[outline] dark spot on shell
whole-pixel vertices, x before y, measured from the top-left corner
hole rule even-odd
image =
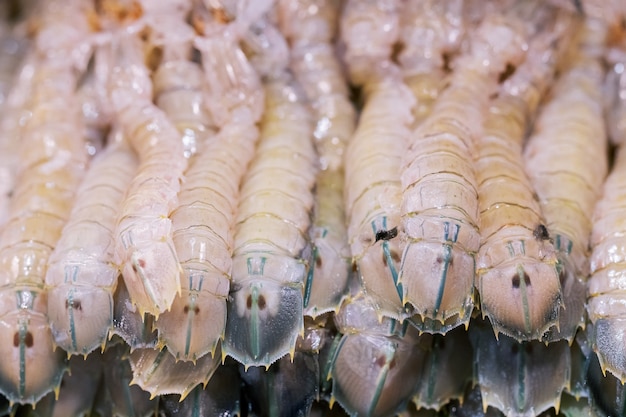
[[[74,309],[82,311],[82,304],[80,300],[73,300],[72,305],[72,306]]]
[[[138,263],[141,268],[145,268],[146,264],[145,260],[141,259],[138,259],[137,263]]]
[[[566,273],[564,268],[562,268],[559,273],[559,280],[562,287],[565,283],[566,279]]]
[[[549,233],[545,225],[542,224],[538,224],[536,228],[535,228],[533,232],[533,236],[538,240],[549,240],[550,238]]]
[[[395,227],[389,230],[385,230],[377,231],[375,236],[375,240],[376,242],[380,240],[388,240],[392,239],[396,237],[398,233],[397,227]]]
[[[443,65],[442,66],[443,71],[447,73],[451,72],[452,69],[450,64],[451,62],[451,58],[450,54],[446,53],[443,53],[442,56]]]
[[[246,305],[247,309],[251,309],[252,305],[252,299],[251,295],[248,295],[246,302]]]
[[[388,265],[387,258],[383,252],[382,255],[382,260],[385,267],[389,266]]]
[[[386,357],[383,355],[381,355],[376,358],[375,363],[378,367],[383,367],[386,362]]]
[[[390,370],[394,368],[396,365],[396,360],[395,355],[394,357],[389,364],[389,368]]]
[[[188,314],[190,310],[189,305],[185,305],[183,310],[184,312],[184,314]],[[193,311],[196,316],[199,312],[199,308],[198,306],[194,306]]]
[[[24,338],[24,342],[27,348],[31,348],[34,344],[34,340],[33,336],[31,332],[27,331],[25,336]]]
[[[518,274],[514,274],[512,278],[512,287],[516,289],[520,287],[521,282]],[[526,272],[525,271],[523,275],[524,277],[524,281],[526,286],[530,286],[531,284],[530,278]]]
[[[504,70],[499,76],[498,81],[500,84],[504,82],[508,79],[515,73],[516,67],[510,63],[507,63],[507,64]]]
[[[519,288],[520,284],[520,280],[518,275],[517,274],[512,277],[512,287],[516,289]]]
[[[358,267],[356,262],[354,260],[352,263],[352,272],[355,273],[358,271]]]
[[[395,251],[391,250],[390,253],[391,258],[396,262],[400,262],[400,255]]]
[[[260,310],[264,310],[266,307],[266,301],[263,295],[260,295],[258,298],[258,306]]]
[[[323,263],[322,260],[321,256],[316,256],[315,263],[316,263],[316,267],[321,268]]]
[[[18,347],[20,342],[19,333],[20,332],[15,332],[14,335],[13,339],[13,343],[14,347]]]

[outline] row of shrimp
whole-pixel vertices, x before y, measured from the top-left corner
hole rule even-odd
[[[242,379],[259,389],[253,401],[276,407],[277,397],[261,389],[263,378],[291,378],[303,369],[316,369],[301,387],[283,386],[296,394],[287,410],[309,412],[315,392],[353,414],[386,415],[400,411],[410,400],[418,407],[437,408],[462,395],[472,359],[448,349],[450,344],[468,345],[466,331],[477,308],[491,325],[477,324],[472,341],[483,407],[494,406],[509,415],[533,415],[558,405],[573,365],[567,344],[585,323],[586,278],[589,274],[590,338],[602,367],[626,379],[620,347],[619,264],[620,157],[606,186],[605,199],[592,213],[609,169],[601,99],[604,46],[613,29],[591,1],[556,7],[537,1],[485,3],[454,0],[438,2],[300,0],[157,2],[113,0],[94,3],[77,1],[46,6],[34,41],[5,104],[16,116],[0,126],[2,137],[20,137],[20,171],[8,167],[7,208],[0,238],[2,350],[15,360],[1,362],[0,391],[12,402],[34,404],[59,385],[67,365],[62,352],[87,356],[97,348],[108,349],[114,333],[130,345],[128,380],[155,396],[169,394],[197,398],[229,355],[242,365]],[[487,357],[503,358],[518,385],[511,397],[500,391],[509,383]],[[619,141],[620,105],[607,118],[613,139]],[[360,117],[349,96],[348,80],[361,93]],[[620,81],[618,52],[614,71],[609,74],[605,89]],[[527,379],[548,369],[557,369],[540,384]],[[589,169],[580,167],[589,155],[599,162]],[[81,16],[79,24],[70,25],[68,15]],[[588,262],[590,233],[594,252]]]

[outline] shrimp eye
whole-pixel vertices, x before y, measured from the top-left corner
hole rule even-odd
[[[512,287],[516,289],[520,287],[520,278],[518,274],[515,274],[512,278]],[[530,286],[531,284],[530,278],[526,272],[525,271],[523,275],[524,279],[524,282],[526,286]]]
[[[375,236],[375,240],[376,242],[380,240],[388,240],[392,239],[396,237],[398,233],[397,227],[395,227],[389,230],[385,230],[377,231]]]

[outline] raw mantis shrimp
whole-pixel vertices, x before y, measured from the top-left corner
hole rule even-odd
[[[172,239],[170,213],[177,205],[177,195],[187,162],[182,141],[178,132],[166,115],[152,103],[152,83],[147,69],[144,65],[140,41],[132,34],[130,28],[126,28],[127,34],[121,33],[114,40],[115,65],[110,76],[109,92],[114,113],[124,134],[139,156],[139,170],[131,183],[121,209],[116,229],[116,245],[114,261],[122,267],[125,282],[133,302],[142,316],[147,312],[155,316],[171,308],[175,296],[181,292],[180,267]]]
[[[461,324],[467,325],[474,305],[474,284],[475,254],[480,247],[479,228],[478,192],[473,166],[470,161],[474,151],[474,142],[482,133],[481,122],[486,113],[489,92],[494,90],[498,74],[505,70],[508,61],[519,61],[523,43],[520,25],[499,15],[486,17],[470,40],[470,50],[458,58],[457,67],[451,76],[448,88],[441,93],[430,114],[417,129],[403,160],[401,215],[407,241],[400,266],[399,279],[402,290],[402,301],[414,307],[420,328],[443,333]],[[474,101],[474,106],[463,104]]]
[[[62,227],[69,217],[72,202],[87,162],[83,138],[75,132],[81,132],[79,110],[74,94],[77,80],[76,67],[80,69],[85,59],[77,45],[81,45],[88,30],[84,18],[74,19],[71,26],[63,16],[84,16],[76,2],[54,3],[48,5],[47,19],[42,25],[36,44],[38,54],[37,69],[33,76],[34,90],[30,100],[31,116],[23,131],[20,159],[24,165],[18,176],[18,180],[10,209],[9,220],[0,237],[0,329],[2,333],[0,351],[5,360],[0,362],[0,390],[10,401],[33,404],[47,393],[57,388],[65,369],[62,350],[54,351],[51,331],[48,322],[44,279],[48,258],[60,236]]]
[[[586,281],[589,274],[589,237],[591,233],[593,209],[600,196],[602,186],[608,171],[606,132],[604,127],[601,92],[604,72],[599,58],[603,51],[602,43],[606,34],[606,26],[599,21],[589,18],[570,55],[567,70],[554,85],[551,95],[551,100],[544,104],[535,124],[534,132],[527,142],[525,150],[526,171],[538,196],[547,227],[557,251],[558,262],[557,266],[563,290],[563,307],[559,313],[558,331],[552,329],[544,338],[550,341],[564,338],[572,341],[578,327],[584,327],[585,319]],[[590,165],[585,162],[591,159],[595,162]]]
[[[211,59],[204,62],[205,73],[216,79],[232,79],[228,89],[217,90],[206,98],[219,103],[221,97],[240,94],[241,103],[231,102],[228,119],[222,119],[223,124],[219,133],[208,137],[196,136],[197,154],[191,157],[188,169],[185,174],[186,179],[179,194],[179,205],[171,214],[174,243],[183,268],[182,295],[175,299],[172,310],[163,314],[156,322],[160,338],[176,358],[193,361],[209,352],[214,355],[218,341],[223,338],[227,311],[226,304],[229,292],[232,263],[233,233],[240,181],[254,152],[254,145],[259,135],[254,114],[261,114],[262,103],[258,94],[253,90],[261,88],[260,82],[244,55],[234,52],[239,47],[226,36],[213,39],[201,39],[196,42],[205,56],[211,55]],[[225,33],[233,29],[236,21],[231,26],[222,28]],[[206,103],[198,96],[198,107]],[[181,316],[186,324],[181,326]],[[201,80],[197,80],[198,85],[202,85]]]
[[[223,348],[225,353],[247,366],[267,366],[289,352],[292,356],[297,336],[303,333],[303,291],[306,269],[302,254],[308,244],[307,233],[310,223],[310,213],[313,203],[312,189],[316,172],[316,157],[312,141],[313,128],[310,111],[303,99],[303,94],[288,72],[284,73],[266,83],[266,111],[261,123],[261,134],[256,154],[243,180],[236,224],[230,300]]]
[[[539,101],[555,71],[558,51],[553,45],[559,46],[568,42],[562,37],[569,22],[564,12],[554,16],[553,10],[547,9],[545,18],[539,10],[537,25],[548,25],[553,31],[536,33],[530,45],[527,59],[503,85],[498,97],[492,103],[484,123],[484,134],[478,141],[478,151],[475,159],[480,205],[481,247],[477,257],[477,277],[483,317],[488,315],[496,334],[501,332],[520,341],[541,338],[546,331],[557,324],[562,297],[555,250],[549,237],[539,203],[524,170],[521,149],[530,116],[535,113]]]
[[[304,296],[305,314],[314,317],[338,309],[347,291],[349,268],[344,205],[344,155],[347,142],[354,132],[356,119],[354,107],[349,100],[347,87],[340,64],[332,43],[336,31],[339,12],[339,6],[336,2],[327,0],[309,0],[296,2],[281,1],[279,8],[281,25],[291,45],[291,67],[311,102],[316,118],[314,137],[320,163],[315,190],[316,195],[313,224],[310,231],[312,250]]]
[[[209,352],[213,355],[218,341],[222,338],[226,321],[226,302],[230,287],[231,253],[233,241],[233,230],[239,182],[252,155],[258,132],[248,110],[243,110],[234,114],[231,122],[224,126],[217,136],[199,146],[198,156],[190,161],[190,167],[186,173],[186,182],[179,196],[180,205],[171,215],[174,233],[174,240],[184,273],[183,294],[175,299],[173,310],[162,315],[156,322],[160,338],[179,359],[193,360]],[[187,324],[181,327],[180,319],[181,311],[185,313]]]
[[[398,284],[397,266],[402,249],[401,237],[400,200],[401,196],[400,179],[400,161],[410,136],[409,126],[412,120],[411,109],[415,98],[402,81],[396,67],[380,69],[383,74],[379,81],[370,81],[367,86],[367,99],[356,130],[349,144],[346,155],[346,210],[348,214],[348,237],[354,262],[357,267],[361,281],[368,294],[375,299],[381,315],[401,320],[409,315],[402,302],[402,286]]]
[[[378,1],[360,2],[354,1],[347,4],[341,19],[342,38],[346,44],[345,60],[349,62],[348,71],[354,83],[364,83],[365,103],[356,129],[348,144],[345,157],[345,200],[348,228],[348,238],[354,267],[358,270],[359,278],[368,295],[374,298],[380,315],[401,320],[409,315],[402,302],[402,287],[398,285],[397,265],[402,249],[402,233],[400,211],[401,190],[400,181],[400,162],[410,136],[409,127],[412,121],[411,110],[415,103],[413,95],[402,81],[399,68],[390,62],[393,44],[397,39],[398,31],[388,26],[397,26],[399,9],[398,2]],[[364,44],[364,32],[375,31],[375,45]]]
[[[70,354],[87,354],[99,346],[104,347],[109,331],[113,324],[113,294],[117,285],[119,267],[113,263],[114,231],[118,213],[128,185],[134,176],[138,164],[137,157],[123,138],[110,138],[109,146],[94,158],[80,186],[68,221],[64,227],[59,240],[49,259],[45,282],[48,289],[48,313],[55,343]]]

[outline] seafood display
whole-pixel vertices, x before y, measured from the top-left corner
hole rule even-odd
[[[407,416],[606,417],[624,414],[626,371],[626,267],[626,149],[626,6],[619,0],[173,0],[7,0],[0,3],[0,416],[61,417],[88,416]]]

